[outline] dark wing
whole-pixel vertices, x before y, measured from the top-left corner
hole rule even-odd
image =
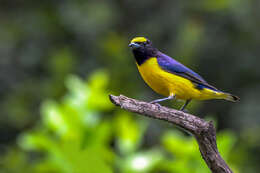
[[[177,61],[166,55],[160,52],[158,52],[157,56],[157,60],[159,65],[162,69],[166,71],[174,74],[180,76],[189,80],[195,84],[197,84],[197,86],[199,89],[208,88],[217,91],[219,90],[210,85],[199,75],[193,71]]]

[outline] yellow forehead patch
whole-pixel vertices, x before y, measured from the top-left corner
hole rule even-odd
[[[146,42],[148,40],[144,37],[136,37],[132,39],[131,42],[131,43],[138,42]]]

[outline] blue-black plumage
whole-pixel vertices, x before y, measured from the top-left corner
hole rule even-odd
[[[179,62],[166,55],[159,51],[157,53],[157,60],[159,65],[162,69],[174,74],[185,78],[198,85],[195,86],[199,89],[207,88],[211,89],[215,91],[219,91],[216,88],[208,84],[201,76],[190,69]]]

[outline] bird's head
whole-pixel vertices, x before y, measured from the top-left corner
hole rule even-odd
[[[140,51],[145,49],[151,47],[151,41],[144,37],[136,37],[132,39],[129,45],[129,47],[133,50],[140,50]]]
[[[147,60],[152,57],[156,57],[157,52],[158,52],[156,48],[153,48],[151,41],[144,37],[136,37],[132,39],[129,45],[130,49],[131,48],[137,63],[140,65],[144,63]]]

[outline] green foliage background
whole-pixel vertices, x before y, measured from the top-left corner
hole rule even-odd
[[[200,156],[198,147],[196,141],[190,136],[186,136],[175,130],[168,130],[163,133],[158,140],[160,145],[156,145],[143,148],[144,136],[147,132],[147,127],[148,121],[143,119],[138,121],[134,119],[134,116],[122,111],[115,111],[113,117],[111,112],[113,105],[108,101],[107,97],[108,93],[105,88],[109,81],[106,74],[100,71],[93,75],[88,83],[85,82],[75,76],[69,76],[66,81],[68,92],[59,103],[51,100],[45,101],[42,106],[41,121],[36,127],[22,134],[18,139],[18,146],[20,151],[12,151],[3,158],[3,172],[60,172],[69,173],[73,172],[106,173],[117,171],[126,173],[153,172],[190,172],[205,173],[210,172]],[[230,153],[235,141],[234,135],[230,132],[223,132],[218,135],[219,142],[218,144],[226,160],[230,159]],[[32,155],[28,154],[32,151]]]
[[[150,0],[113,0],[87,1],[77,0],[37,1],[3,0],[0,3],[0,109],[0,172],[8,173],[25,172],[172,172],[209,172],[199,153],[197,145],[192,137],[165,123],[141,117],[118,110],[108,101],[108,94],[122,94],[144,100],[151,100],[159,97],[146,86],[137,72],[131,52],[127,47],[129,40],[135,36],[145,36],[151,39],[156,47],[200,73],[210,84],[241,97],[241,102],[236,104],[223,101],[208,101],[202,102],[194,101],[188,106],[189,111],[204,118],[214,119],[218,127],[218,143],[221,153],[235,171],[253,173],[259,171],[260,153],[259,116],[260,110],[259,104],[260,91],[259,50],[260,36],[259,31],[260,1],[254,0],[243,1],[235,0],[162,1]],[[178,107],[182,102],[163,103],[168,106]]]

